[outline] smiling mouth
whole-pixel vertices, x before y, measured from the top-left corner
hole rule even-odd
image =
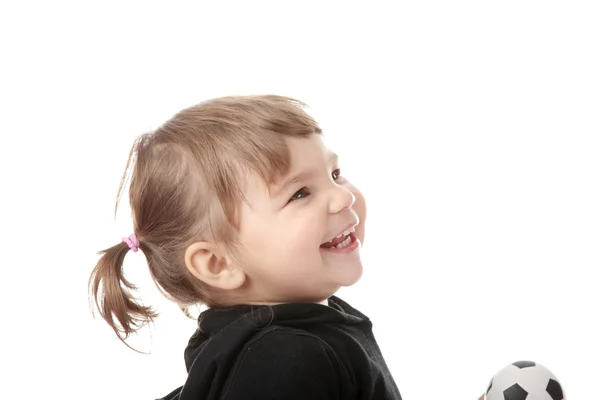
[[[355,227],[352,227],[339,234],[338,236],[327,242],[321,244],[320,248],[343,248],[348,246],[356,240],[354,233],[355,231]]]

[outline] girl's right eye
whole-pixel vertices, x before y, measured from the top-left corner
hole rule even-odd
[[[311,193],[309,193],[307,188],[305,187],[303,187],[303,188],[299,190],[292,196],[288,202],[289,203],[293,201],[299,200],[308,196]]]

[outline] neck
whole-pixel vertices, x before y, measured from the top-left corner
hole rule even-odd
[[[277,302],[261,301],[257,301],[255,302],[247,302],[244,304],[255,305],[270,305],[270,306],[283,304],[294,303],[298,303],[298,301],[284,302]],[[328,306],[328,299],[325,299],[321,301],[305,301],[301,303],[313,303]]]

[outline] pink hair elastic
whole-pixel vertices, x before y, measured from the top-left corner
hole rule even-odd
[[[133,252],[137,252],[139,247],[139,242],[135,234],[132,234],[128,237],[123,237],[122,241],[128,245],[129,247]]]

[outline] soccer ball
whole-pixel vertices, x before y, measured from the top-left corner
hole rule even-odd
[[[490,382],[484,397],[485,400],[565,400],[562,388],[554,374],[545,367],[537,363],[530,361],[518,361],[507,366],[494,375]]]

